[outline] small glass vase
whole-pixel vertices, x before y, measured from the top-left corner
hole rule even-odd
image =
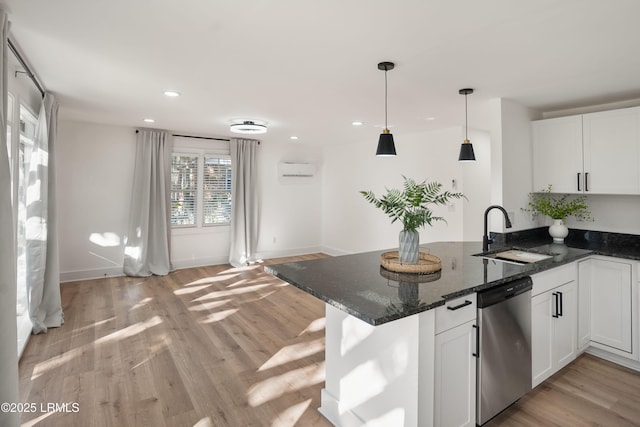
[[[553,239],[553,243],[564,243],[564,238],[567,237],[569,231],[567,227],[564,223],[562,219],[554,219],[554,224],[549,227],[549,234]]]
[[[399,235],[399,260],[401,263],[416,264],[418,263],[419,255],[419,233],[416,231],[406,230],[402,230]]]

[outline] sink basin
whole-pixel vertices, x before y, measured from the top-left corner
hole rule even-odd
[[[552,255],[551,255],[512,248],[512,249],[503,250],[491,253],[482,253],[473,255],[483,258],[496,261],[521,265],[533,263],[552,258]]]

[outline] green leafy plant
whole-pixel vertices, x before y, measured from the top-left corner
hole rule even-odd
[[[552,185],[549,185],[546,190],[529,194],[529,198],[528,207],[521,210],[528,212],[543,214],[555,219],[565,220],[568,216],[572,216],[579,220],[589,221],[593,221],[593,219],[587,205],[585,196],[581,196],[573,197],[567,194],[561,195],[556,195],[552,194]]]
[[[437,182],[424,182],[418,183],[410,178],[403,176],[404,182],[402,190],[396,189],[386,189],[387,193],[378,199],[372,191],[360,191],[367,201],[379,208],[392,219],[392,223],[399,221],[403,222],[403,231],[415,231],[419,228],[437,221],[446,221],[443,217],[433,216],[430,206],[445,205],[452,199],[467,198],[461,193],[455,193],[447,191],[442,192],[442,184]]]

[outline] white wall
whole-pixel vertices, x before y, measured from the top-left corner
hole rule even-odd
[[[474,151],[476,158],[476,162],[469,162],[461,164],[463,180],[463,191],[470,201],[464,204],[463,240],[468,241],[481,241],[483,234],[483,217],[485,209],[491,204],[491,172],[492,168],[491,159],[491,140],[488,132],[472,130],[468,132],[470,140],[474,147]]]
[[[129,211],[135,152],[135,132],[133,128],[61,120],[59,124],[57,161],[58,165],[57,177],[58,181],[61,280],[66,281],[122,274],[122,266]],[[259,171],[261,190],[261,217],[258,256],[266,257],[284,256],[318,251],[321,247],[321,171],[311,178],[279,178],[277,172],[277,162],[282,161],[313,162],[321,166],[321,151],[292,143],[277,143],[265,138],[260,147]],[[171,254],[174,267],[178,268],[227,262],[229,246],[229,228],[222,226],[202,230],[182,229],[173,231]]]
[[[58,128],[57,171],[59,223],[60,267],[62,281],[122,274],[122,267],[131,193],[135,152],[135,134],[132,128],[65,121],[60,121]]]
[[[512,221],[513,229],[503,229],[509,231],[523,230],[536,227],[536,222],[532,221],[530,213],[521,210],[528,205],[528,193],[533,191],[532,146],[530,131],[530,121],[540,117],[537,113],[513,101],[506,99],[502,99],[500,105],[502,152],[502,204],[509,214]]]
[[[260,172],[262,189],[261,206],[261,218],[258,251],[258,255],[264,258],[269,258],[316,252],[321,251],[322,233],[322,178],[325,173],[321,149],[306,146],[302,143],[285,141],[280,143],[276,141],[265,141],[261,146]],[[317,171],[313,177],[279,177],[278,172],[278,162],[315,163]]]
[[[457,162],[462,133],[459,127],[438,131],[409,135],[394,134],[397,157],[375,157],[378,135],[372,135],[371,140],[362,143],[325,147],[323,181],[323,215],[324,245],[328,253],[339,254],[359,252],[398,247],[398,234],[402,227],[400,223],[391,224],[389,218],[380,210],[371,205],[359,194],[359,190],[371,190],[380,197],[387,188],[402,188],[402,175],[418,180],[437,181],[443,184],[443,189],[464,192],[463,167],[471,165]],[[467,194],[469,201],[462,200],[453,202],[452,207],[434,207],[434,214],[445,217],[448,223],[437,223],[420,231],[421,243],[463,239],[463,210],[469,204],[477,203],[473,194]],[[451,187],[454,179],[458,187]]]

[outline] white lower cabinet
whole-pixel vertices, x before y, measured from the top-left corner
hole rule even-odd
[[[638,333],[633,326],[637,318],[637,285],[633,278],[633,262],[617,259],[599,257],[580,262],[579,268],[580,290],[580,316],[579,339],[581,348],[589,345],[620,356],[636,359],[637,353],[633,335]]]
[[[475,294],[472,299],[468,296],[459,300],[455,300],[443,307],[439,307],[436,312],[435,361],[434,425],[438,427],[461,426],[476,426],[476,358],[473,354],[476,350],[476,313]],[[447,323],[448,327],[454,322],[444,320],[447,318],[452,319],[467,320],[466,322],[442,331],[440,325]],[[466,301],[473,301],[465,306],[460,307]]]
[[[532,386],[534,387],[575,359],[577,352],[577,340],[578,302],[577,285],[575,279],[575,264],[571,264],[568,269],[562,270],[563,274],[554,275],[554,270],[549,270],[540,276],[536,275],[532,276],[534,284],[532,303]],[[548,289],[556,280],[564,284]],[[545,288],[544,292],[536,293],[541,288]],[[572,272],[572,276],[567,274]]]

